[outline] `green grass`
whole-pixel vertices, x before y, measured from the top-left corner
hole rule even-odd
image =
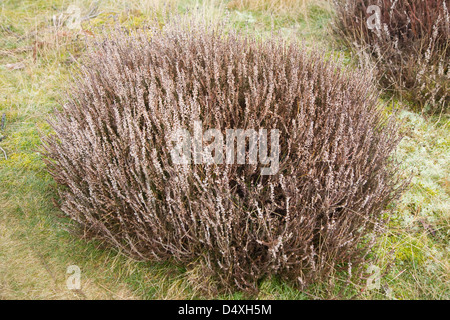
[[[0,117],[4,112],[7,118],[5,129],[0,132],[0,147],[7,153],[7,160],[0,149],[0,299],[196,299],[200,298],[239,299],[247,297],[239,292],[229,296],[218,295],[209,281],[203,278],[197,269],[190,270],[170,264],[159,264],[134,261],[94,240],[82,239],[69,231],[71,224],[52,203],[57,197],[55,184],[46,172],[40,153],[39,133],[46,134],[51,132],[46,120],[58,105],[64,91],[70,89],[70,72],[76,68],[76,59],[83,53],[82,38],[96,32],[99,27],[114,23],[113,15],[117,14],[120,23],[130,28],[142,25],[148,17],[156,17],[162,20],[168,11],[188,12],[189,7],[199,7],[205,16],[214,18],[228,17],[228,27],[246,30],[259,37],[268,37],[274,28],[288,38],[295,37],[305,40],[308,45],[318,44],[335,53],[328,30],[331,13],[322,6],[310,5],[307,17],[275,16],[263,11],[227,10],[224,2],[171,1],[172,7],[164,9],[163,1],[130,1],[108,0],[99,2],[99,15],[82,24],[90,32],[81,32],[53,26],[53,15],[59,16],[71,4],[77,4],[86,15],[91,5],[89,1],[4,1],[0,3]],[[373,252],[374,260],[382,273],[380,289],[368,290],[364,285],[348,284],[345,275],[338,274],[327,282],[317,284],[302,293],[279,279],[267,279],[261,284],[260,299],[325,299],[334,298],[385,299],[450,299],[449,271],[450,189],[450,131],[448,118],[429,118],[407,111],[400,111],[398,115],[405,138],[399,147],[397,155],[405,172],[414,172],[411,187],[397,204],[389,227]],[[67,267],[76,264],[82,271],[82,290],[77,292],[68,290],[65,284]],[[157,7],[157,11],[151,10],[149,3]],[[396,107],[405,107],[397,102]]]

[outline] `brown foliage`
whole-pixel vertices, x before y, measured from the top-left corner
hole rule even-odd
[[[357,49],[361,49],[374,57],[379,70],[380,85],[417,104],[419,108],[432,113],[437,112],[448,112],[450,103],[450,35],[449,0],[335,0],[337,11],[335,25],[335,30],[348,45]],[[377,5],[381,10],[381,28],[370,30],[366,21],[371,15],[366,9],[371,5]]]
[[[237,288],[254,292],[260,279],[274,274],[292,280],[302,286],[327,276],[339,268],[357,267],[364,259],[372,239],[384,224],[386,206],[399,192],[390,155],[399,140],[393,119],[385,119],[377,105],[377,95],[367,74],[344,69],[340,64],[324,60],[321,52],[309,51],[295,43],[288,45],[279,40],[259,41],[232,33],[225,35],[219,28],[197,24],[179,27],[169,24],[163,30],[152,28],[130,35],[119,31],[92,47],[89,62],[83,67],[68,100],[51,123],[56,134],[45,139],[49,171],[61,186],[62,210],[86,229],[133,257],[144,260],[172,260],[185,265],[200,265],[226,289]],[[177,127],[191,130],[194,120],[202,120],[204,129],[218,128],[223,132],[229,128],[276,128],[280,130],[280,170],[273,176],[260,176],[260,165],[174,165],[171,159],[168,138]]]

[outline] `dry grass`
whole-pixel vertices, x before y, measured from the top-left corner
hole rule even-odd
[[[316,11],[331,12],[331,2],[328,0],[232,0],[227,3],[226,7],[231,10],[235,10],[243,12],[248,12],[263,13],[272,17],[272,24],[281,22],[282,21],[286,21],[290,24],[305,21],[309,24],[311,19],[311,10]]]
[[[21,239],[17,239],[17,234],[23,233],[23,229],[14,228],[14,224],[10,219],[7,224],[0,222],[0,300],[7,299],[121,299],[138,299],[128,287],[122,283],[99,281],[99,277],[102,271],[98,270],[98,274],[92,273],[89,278],[86,273],[82,275],[82,288],[77,291],[68,290],[66,286],[66,265],[60,263],[58,257],[45,257],[39,248],[33,246],[34,240],[27,235]]]
[[[299,12],[306,12],[307,6],[312,0],[232,0],[228,3],[227,7],[231,9],[246,10],[253,10],[268,11],[274,13],[285,13],[293,10]]]

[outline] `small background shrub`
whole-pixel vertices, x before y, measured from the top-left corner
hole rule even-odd
[[[390,157],[399,139],[393,119],[385,117],[377,106],[377,96],[368,73],[351,71],[332,61],[324,61],[322,52],[308,51],[296,43],[288,45],[280,40],[259,41],[231,32],[226,35],[217,27],[176,22],[162,28],[152,27],[130,34],[118,31],[91,47],[88,62],[82,67],[66,102],[51,122],[56,134],[45,139],[46,161],[50,173],[61,186],[62,210],[79,224],[87,235],[99,237],[138,260],[173,260],[188,267],[200,266],[203,275],[213,278],[223,290],[237,288],[251,292],[257,290],[259,280],[275,274],[303,287],[341,269],[357,275],[376,234],[381,231],[388,215],[384,214],[387,205],[401,190],[394,175],[396,167]],[[204,130],[217,127],[224,133],[228,128],[280,129],[280,170],[273,176],[260,176],[260,165],[175,165],[171,160],[169,137],[176,129],[185,128],[192,132],[195,120],[202,120]]]
[[[415,109],[424,110],[432,113],[437,112],[448,112],[450,101],[450,21],[449,8],[450,2],[446,0],[358,0],[354,1],[338,0],[334,2],[336,9],[335,30],[345,42],[349,46],[370,54],[374,58],[379,71],[379,80],[381,85],[389,91],[393,91],[415,104]],[[371,30],[366,22],[372,13],[367,13],[367,8],[371,5],[378,5],[381,10],[381,28]]]

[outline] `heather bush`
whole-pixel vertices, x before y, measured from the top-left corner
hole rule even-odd
[[[377,105],[377,96],[369,73],[352,71],[335,62],[323,60],[323,52],[306,49],[297,43],[288,44],[279,39],[260,41],[232,32],[225,34],[220,27],[176,22],[167,24],[163,29],[150,27],[138,32],[117,31],[91,46],[88,60],[81,68],[66,102],[51,121],[55,134],[45,138],[46,160],[49,171],[60,186],[61,210],[75,220],[86,234],[100,238],[136,259],[155,261],[172,261],[188,267],[199,266],[205,277],[210,277],[224,290],[239,289],[255,293],[260,279],[276,275],[303,287],[340,270],[349,270],[358,275],[377,234],[382,230],[388,215],[387,206],[398,194],[400,188],[394,174],[397,167],[390,156],[399,140],[394,119],[384,116]],[[171,157],[173,133],[182,128],[193,133],[194,121],[201,121],[204,129],[217,128],[223,133],[230,128],[279,130],[279,169],[274,175],[261,175],[262,164],[176,164]]]
[[[430,113],[442,112],[447,113],[449,109],[450,99],[450,35],[449,0],[358,0],[354,1],[342,0],[336,0],[335,5],[337,12],[334,26],[337,33],[345,43],[359,52],[367,53],[373,57],[379,71],[379,79],[381,86],[412,102],[417,110],[423,110]],[[380,10],[379,20],[375,20],[375,12],[368,6],[378,6]]]

